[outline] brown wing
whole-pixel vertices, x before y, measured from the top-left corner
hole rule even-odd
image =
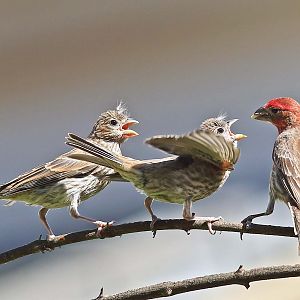
[[[279,177],[288,194],[294,201],[298,208],[300,208],[300,130],[294,129],[296,134],[291,135],[282,137],[276,141],[273,152],[273,160],[275,165],[279,169],[280,173]]]
[[[30,189],[37,188],[41,188],[67,178],[74,177],[78,178],[95,172],[95,173],[99,172],[102,167],[96,165],[91,163],[77,160],[68,157],[68,156],[75,153],[82,152],[76,149],[60,156],[54,160],[44,165],[38,167],[26,173],[21,175],[15,179],[5,184],[0,187],[0,195],[7,197],[13,194],[21,192]]]
[[[205,131],[201,130],[197,130],[188,134],[180,136],[175,135],[171,136],[156,136],[146,140],[146,143],[151,145],[164,151],[172,154],[186,156],[191,156],[196,157],[207,160],[217,165],[221,164],[225,161],[230,163],[235,164],[238,159],[240,152],[238,148],[234,147],[233,143],[225,140],[222,136],[218,136],[210,132]]]

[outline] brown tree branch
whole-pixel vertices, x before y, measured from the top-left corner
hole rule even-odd
[[[197,277],[175,282],[165,282],[116,294],[111,296],[103,296],[103,288],[100,294],[95,300],[142,300],[173,296],[179,294],[199,290],[235,284],[244,286],[248,289],[250,286],[250,282],[291,277],[300,277],[300,264],[289,266],[277,266],[267,267],[245,270],[240,266],[237,271],[233,272],[210,275],[201,277]]]
[[[95,230],[87,230],[66,234],[65,239],[56,243],[45,240],[38,239],[26,245],[4,252],[0,254],[0,264],[6,263],[13,260],[35,253],[48,251],[66,245],[98,238]],[[213,222],[212,228],[217,231],[223,231],[243,233],[280,236],[295,237],[294,231],[292,227],[285,227],[265,225],[252,224],[250,228],[243,229],[243,223],[232,223],[221,221]],[[145,221],[143,222],[137,222],[111,226],[104,229],[100,239],[110,238],[127,234],[132,233],[148,231],[151,231],[149,221]],[[177,229],[186,231],[187,233],[191,230],[208,230],[207,224],[206,224],[201,221],[188,221],[181,219],[171,219],[169,220],[160,220],[155,223],[155,227],[157,231],[162,230],[175,230]]]

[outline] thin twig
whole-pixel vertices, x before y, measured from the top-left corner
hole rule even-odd
[[[241,265],[238,270],[234,272],[224,273],[192,278],[180,281],[174,282],[169,281],[124,292],[109,296],[101,296],[100,300],[142,300],[173,296],[178,294],[205,289],[236,284],[245,286],[248,290],[250,286],[250,282],[291,277],[300,277],[300,264],[289,266],[275,266],[244,270]]]
[[[13,260],[35,253],[48,251],[66,245],[98,238],[95,230],[87,230],[66,234],[65,239],[55,243],[39,239],[32,242],[26,245],[4,252],[0,254],[0,264],[6,263]],[[212,229],[218,231],[224,231],[231,232],[267,235],[293,237],[295,237],[294,231],[292,227],[286,227],[252,224],[249,228],[243,229],[243,223],[232,223],[221,221],[213,222]],[[191,230],[208,230],[207,224],[200,221],[188,221],[181,219],[172,219],[168,220],[158,220],[155,224],[155,228],[157,231],[162,230],[183,230],[188,233]],[[149,221],[145,221],[143,222],[137,222],[111,226],[104,229],[100,239],[110,238],[127,234],[132,233],[148,231],[151,231]]]

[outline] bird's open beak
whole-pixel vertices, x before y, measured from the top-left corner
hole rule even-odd
[[[233,120],[228,120],[227,122],[230,128],[236,121],[237,123],[238,119],[231,119]]]
[[[243,134],[234,134],[234,137],[236,141],[238,141],[242,139],[247,138],[247,136]]]
[[[259,109],[255,111],[255,113],[250,117],[253,119],[267,121],[269,120],[269,113],[267,109],[263,107],[260,107]]]
[[[139,123],[138,121],[130,118],[125,122],[127,123],[123,124],[121,128],[122,132],[122,136],[123,138],[127,138],[134,137],[139,135],[136,131],[129,129],[129,127]]]

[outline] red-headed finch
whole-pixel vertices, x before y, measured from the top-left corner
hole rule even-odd
[[[16,201],[22,201],[29,205],[33,205],[42,206],[39,212],[40,219],[46,228],[48,233],[48,240],[57,241],[64,236],[55,236],[46,219],[46,215],[49,209],[58,208],[69,206],[69,212],[72,217],[90,222],[96,225],[99,231],[109,223],[92,219],[81,215],[78,211],[78,205],[100,191],[107,186],[110,180],[103,179],[104,175],[115,173],[113,169],[78,160],[71,158],[71,154],[78,154],[83,153],[81,150],[75,149],[58,157],[52,161],[38,167],[22,175],[7,183],[0,186],[0,199],[8,199],[7,205],[13,204]],[[110,110],[101,114],[88,137],[87,140],[107,150],[116,155],[121,155],[120,145],[128,138],[138,135],[135,131],[129,129],[129,126],[139,123],[128,116],[127,111],[122,103],[114,110]]]
[[[274,208],[275,200],[281,200],[287,204],[293,217],[295,233],[298,237],[299,243],[298,251],[300,256],[300,105],[296,100],[287,97],[284,97],[271,100],[257,110],[252,116],[253,119],[265,121],[269,122],[276,126],[278,130],[278,135],[275,142],[272,155],[273,163],[270,179],[269,190],[269,203],[265,212],[248,216],[242,222],[249,225],[254,218],[271,214]]]
[[[238,159],[240,152],[236,145],[236,141],[245,137],[243,134],[233,134],[230,130],[230,126],[235,120],[226,122],[223,118],[208,119],[202,124],[201,128],[185,135],[166,135],[156,136],[146,140],[146,143],[176,156],[169,157],[161,159],[145,160],[137,160],[110,152],[89,141],[72,134],[67,137],[67,144],[73,146],[91,154],[75,154],[71,157],[78,159],[91,162],[112,168],[122,176],[125,180],[129,181],[139,190],[146,194],[150,200],[148,204],[148,209],[152,216],[153,221],[155,221],[151,208],[152,199],[167,202],[181,204],[183,205],[183,218],[187,220],[201,220],[207,222],[211,232],[211,223],[220,219],[220,217],[207,217],[197,218],[191,211],[192,203],[200,199],[207,197],[221,187],[225,182]]]

